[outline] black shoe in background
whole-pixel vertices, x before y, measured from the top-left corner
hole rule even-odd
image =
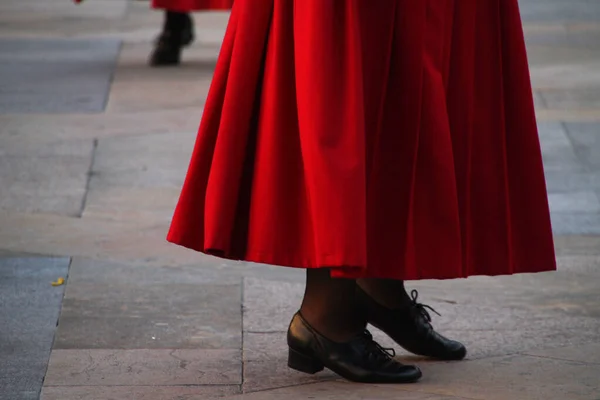
[[[190,45],[194,38],[193,23],[191,16],[187,13],[182,13],[166,11],[165,20],[163,30],[156,41],[154,49],[149,58],[149,64],[152,66],[169,66],[178,65],[181,60],[181,52],[184,47]]]

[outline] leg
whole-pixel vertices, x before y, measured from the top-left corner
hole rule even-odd
[[[354,280],[346,279],[331,279],[329,269],[308,269],[307,273],[305,293],[300,310],[304,318],[318,331],[326,337],[334,341],[342,342],[350,340],[366,328],[366,317],[363,310],[359,308],[356,299],[356,284]]]
[[[182,48],[190,44],[193,39],[193,23],[191,17],[188,13],[164,10],[164,23],[162,31],[157,41],[149,60],[150,65],[155,66],[161,66],[176,65],[180,63],[181,53]]]
[[[408,307],[411,303],[411,300],[405,289],[404,281],[387,279],[357,279],[357,284],[361,290],[367,294],[373,299],[385,307],[392,309],[399,309]]]

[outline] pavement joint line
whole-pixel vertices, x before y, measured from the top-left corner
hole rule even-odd
[[[565,134],[569,141],[573,150],[586,169],[586,172],[594,172],[595,168],[585,156],[582,151],[583,150],[587,149],[587,146],[583,146],[579,144],[574,140],[573,136],[573,132],[568,128],[568,123],[563,121],[561,124]]]
[[[147,136],[162,135],[182,135],[195,134],[197,130],[191,131],[185,131],[167,131],[155,132],[137,133],[133,133],[106,135],[101,138],[93,139],[98,141],[98,142],[102,141],[109,140],[124,138],[124,139],[131,138],[142,138]],[[68,139],[71,140],[79,140],[77,139]]]
[[[57,329],[61,317],[63,304],[66,296],[66,285],[68,284],[70,271],[73,261],[73,257],[69,257],[69,261],[68,263],[66,276],[64,277],[65,281],[64,284],[65,288],[63,290],[62,297],[60,301],[58,316],[57,315],[56,322],[54,332],[52,338],[52,342],[50,347],[50,351],[48,355],[48,361],[45,366],[44,372],[43,374],[42,383],[39,388],[37,395],[40,397],[45,383],[48,370],[50,365],[49,361],[52,355],[56,341],[57,337]]]
[[[539,108],[535,110],[538,123],[547,121],[558,122],[600,122],[600,108],[594,109],[583,108],[565,109],[546,109]]]
[[[340,382],[349,384],[353,384],[353,383],[345,381],[336,376],[332,377],[325,377],[321,379],[314,381],[305,382],[294,384],[285,385],[260,389],[245,391],[241,394],[246,394],[268,392],[273,391],[281,389],[291,388],[304,386],[308,386],[318,384],[325,382]]]
[[[247,391],[242,393],[243,394],[261,393],[279,390],[282,389],[316,385],[329,382],[336,382],[348,385],[355,385],[356,383],[349,382],[339,378],[340,377],[328,377],[315,381],[281,386]],[[400,391],[408,393],[421,393],[441,396],[438,392],[425,389],[426,390],[420,389],[419,383],[415,383],[414,385],[409,384],[404,386],[396,385],[395,384],[394,389]],[[449,395],[452,399],[461,400],[482,400],[479,398]],[[414,387],[416,389],[411,389],[410,387]],[[375,389],[378,385],[374,385]]]
[[[115,384],[87,384],[83,385],[79,384],[58,385],[54,384],[48,385],[44,385],[45,388],[54,388],[77,387],[170,387],[186,387],[197,388],[220,387],[233,387],[240,386],[240,384],[229,384],[223,383],[225,384],[180,384],[162,385],[140,384],[125,384],[121,385]]]
[[[570,33],[574,33],[596,31],[600,30],[600,24],[592,22],[586,23],[569,22],[567,23],[557,23],[549,22],[545,23],[541,22],[525,22],[523,25],[523,29],[526,35],[528,34],[549,33],[559,32]]]
[[[124,40],[120,39],[118,44],[117,55],[114,61],[112,70],[110,72],[108,79],[108,87],[106,96],[104,98],[101,111],[97,112],[97,114],[107,114],[107,108],[111,95],[113,83],[114,83],[118,67],[119,67],[119,61],[121,57],[121,53],[123,49],[123,41]]]
[[[537,94],[539,99],[540,99],[542,106],[543,109],[548,109],[548,105],[547,100],[544,94],[544,91],[539,89],[534,89],[533,91]]]
[[[246,279],[242,276],[240,279],[240,304],[241,326],[241,336],[240,341],[241,345],[240,349],[241,357],[241,384],[240,389],[242,394],[245,393],[246,364],[246,353],[244,337],[244,316],[246,310],[244,306],[245,302],[245,283]]]
[[[93,138],[93,145],[91,153],[90,162],[86,175],[86,181],[84,193],[82,197],[82,201],[81,204],[80,209],[77,215],[78,218],[82,218],[84,212],[86,207],[88,195],[90,190],[90,183],[92,178],[94,174],[94,167],[97,151],[99,141],[98,138]]]
[[[164,106],[160,107],[159,111],[175,111],[182,110],[182,107],[174,105],[170,106]],[[126,114],[126,113],[122,111],[115,111],[105,110],[103,114],[108,116],[113,115],[119,115]],[[205,105],[205,100],[203,100],[198,102],[196,106],[192,108],[197,112],[199,108],[203,109]],[[200,116],[198,119],[198,124],[200,121]],[[126,112],[128,113],[127,114],[134,114],[132,113]],[[146,112],[148,111],[143,111]]]
[[[535,354],[530,354],[526,352],[524,353],[517,353],[524,356],[544,359],[560,361],[568,362],[577,364],[588,365],[600,365],[600,362],[592,362],[575,360],[561,357],[546,356]]]

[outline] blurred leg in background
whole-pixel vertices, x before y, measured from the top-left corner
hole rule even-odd
[[[190,14],[194,11],[221,10],[226,10],[231,8],[234,0],[152,0],[152,7],[156,9],[162,9],[164,13],[164,20],[162,30],[156,41],[155,46],[149,58],[149,64],[152,66],[172,66],[180,64],[182,49],[191,44],[194,39],[194,25],[193,20]]]

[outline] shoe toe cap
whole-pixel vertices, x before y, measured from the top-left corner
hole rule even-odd
[[[387,369],[384,373],[387,377],[387,381],[391,383],[409,383],[418,381],[422,376],[422,372],[417,366],[411,365],[406,365],[394,360],[393,364],[389,365]]]
[[[467,351],[466,347],[461,343],[457,341],[451,340],[449,340],[448,343],[447,349],[448,359],[451,360],[460,360],[466,357]]]

